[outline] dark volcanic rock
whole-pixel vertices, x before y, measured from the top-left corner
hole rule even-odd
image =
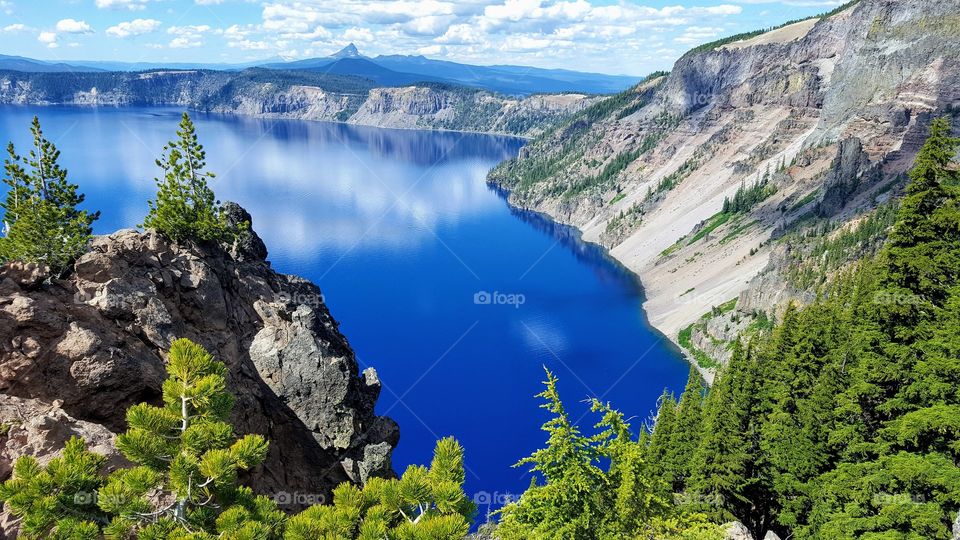
[[[352,350],[323,302],[321,291],[307,280],[274,272],[265,260],[266,248],[251,228],[232,246],[177,244],[152,231],[125,230],[93,240],[90,252],[79,258],[69,278],[42,280],[43,270],[10,264],[0,269],[0,385],[1,399],[30,402],[41,420],[59,424],[58,417],[83,427],[80,434],[96,432],[100,446],[105,434],[123,431],[125,408],[142,401],[159,403],[165,373],[163,360],[171,341],[182,336],[202,344],[229,367],[228,383],[237,400],[233,419],[238,433],[261,433],[271,441],[269,458],[248,480],[256,491],[269,494],[280,492],[326,496],[340,482],[392,475],[390,456],[400,434],[393,420],[373,414],[381,383],[371,368],[361,376]],[[43,455],[57,449],[73,430],[65,428],[47,444],[11,446],[7,439],[0,439],[8,451],[0,454],[0,480],[6,475],[17,448]],[[240,206],[228,204],[226,209],[233,223],[250,222],[250,216]],[[0,401],[0,412],[6,417],[7,401]]]
[[[861,177],[871,165],[869,157],[864,151],[861,139],[852,137],[841,141],[838,147],[837,154],[828,172],[824,182],[824,192],[819,207],[819,212],[822,217],[832,216],[841,211],[857,191],[861,183]]]

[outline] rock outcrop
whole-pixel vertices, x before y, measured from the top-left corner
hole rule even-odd
[[[0,480],[9,474],[11,460],[26,452],[47,460],[73,434],[89,440],[95,450],[110,454],[113,435],[125,429],[125,408],[139,402],[159,402],[166,352],[173,339],[186,337],[203,345],[229,367],[228,385],[237,400],[232,420],[238,433],[260,433],[271,441],[268,459],[246,479],[259,493],[272,494],[287,493],[289,502],[321,500],[343,481],[365,482],[371,476],[393,476],[390,457],[400,435],[395,422],[373,413],[381,385],[372,367],[361,373],[351,348],[324,303],[320,289],[301,278],[275,273],[266,260],[266,248],[249,226],[250,216],[242,208],[227,204],[230,220],[248,226],[232,246],[174,243],[151,231],[122,230],[93,240],[90,251],[79,259],[67,279],[51,279],[39,269],[12,263],[0,268],[0,421]]]

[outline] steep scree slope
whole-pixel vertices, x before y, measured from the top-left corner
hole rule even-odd
[[[491,173],[489,181],[511,191],[511,203],[541,211],[580,228],[587,240],[602,243],[642,278],[647,294],[646,309],[653,325],[688,348],[706,369],[729,354],[726,343],[740,331],[763,325],[786,300],[808,298],[812,290],[793,286],[783,261],[804,259],[784,250],[800,248],[781,239],[809,236],[814,228],[822,239],[841,234],[902,187],[903,177],[922,141],[931,116],[960,111],[960,0],[863,0],[846,10],[795,31],[685,55],[668,75],[655,76],[627,92],[591,106],[526,146],[518,159],[503,164]],[[724,201],[739,192],[744,196],[738,210],[724,212]]]

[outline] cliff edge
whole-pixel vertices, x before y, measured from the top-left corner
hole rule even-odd
[[[47,461],[72,434],[85,437],[94,449],[111,455],[113,435],[125,429],[125,409],[138,402],[160,403],[165,354],[174,338],[186,337],[204,346],[229,367],[228,385],[237,398],[233,422],[238,433],[260,433],[270,441],[269,458],[245,480],[258,492],[274,496],[280,504],[299,506],[324,500],[335,486],[345,481],[364,482],[371,476],[392,476],[391,454],[399,438],[399,428],[391,419],[374,415],[381,384],[373,367],[361,371],[354,354],[323,301],[320,289],[304,279],[275,272],[266,260],[267,249],[252,230],[246,230],[232,246],[172,243],[153,231],[122,230],[93,240],[91,250],[78,260],[68,278],[55,280],[36,268],[13,263],[0,269],[0,480],[9,476],[12,460],[27,452]],[[251,223],[250,215],[230,202],[224,207],[234,224]]]

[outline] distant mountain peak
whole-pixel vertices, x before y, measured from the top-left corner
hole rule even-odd
[[[332,58],[360,58],[364,57],[360,53],[357,47],[352,43],[351,43],[339,51],[331,55]]]

